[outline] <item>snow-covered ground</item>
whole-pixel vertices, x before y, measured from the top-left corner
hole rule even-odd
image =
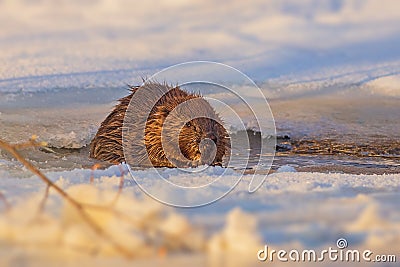
[[[165,67],[186,61],[209,60],[231,65],[254,79],[268,99],[280,130],[288,134],[344,135],[358,139],[378,137],[399,138],[400,64],[400,5],[396,0],[341,0],[228,1],[148,1],[108,0],[62,1],[2,0],[0,7],[0,138],[12,142],[24,142],[34,133],[54,147],[79,148],[87,145],[101,122],[119,97],[126,95],[126,84],[135,84]],[[113,249],[110,242],[92,232],[72,208],[52,190],[44,212],[37,213],[45,189],[44,184],[4,153],[0,151],[0,191],[11,205],[10,211],[0,201],[0,266],[52,266],[62,261],[64,265],[179,266],[257,266],[257,251],[268,245],[270,249],[313,249],[320,251],[336,246],[338,238],[346,238],[350,249],[370,250],[375,254],[392,254],[397,256],[397,263],[370,263],[371,266],[396,266],[400,260],[400,174],[385,175],[297,173],[288,165],[270,176],[255,194],[247,194],[250,176],[245,175],[236,188],[225,197],[215,203],[195,209],[178,209],[163,205],[148,197],[127,176],[126,187],[113,208],[124,215],[90,209],[90,215],[115,241],[134,255],[129,260]],[[90,185],[91,170],[81,167],[90,163],[40,152],[36,155],[31,152],[27,154],[58,185],[81,202],[105,205],[114,198],[119,182],[120,169],[116,167],[94,171],[95,183]],[[215,179],[221,172],[221,168],[211,168],[202,174],[205,181]],[[172,181],[186,178],[176,170],[161,170]],[[145,180],[153,178],[151,172],[134,171],[133,175]],[[240,173],[229,169],[224,178],[239,179]],[[324,261],[325,266],[342,266],[346,263]],[[227,189],[222,184],[206,194],[210,194]],[[280,266],[280,262],[268,262],[258,264]],[[250,103],[255,109],[259,108],[256,101]],[[295,263],[301,267],[310,263]]]
[[[244,72],[259,82],[268,82],[269,86],[265,88],[268,97],[302,94],[312,89],[324,92],[341,89],[340,86],[365,84],[372,80],[399,74],[400,11],[397,0],[388,0],[383,4],[378,0],[354,0],[254,1],[250,4],[242,1],[231,1],[223,5],[216,1],[189,2],[185,1],[163,1],[139,3],[127,0],[61,1],[51,1],[7,0],[0,3],[1,14],[0,49],[1,60],[0,75],[0,92],[28,92],[79,86],[83,88],[120,86],[140,81],[140,76],[152,75],[155,70],[185,61],[198,60],[211,60],[228,64]],[[371,90],[379,94],[399,95],[399,91]],[[276,91],[270,93],[271,85],[277,85]],[[370,83],[373,88],[378,84]]]
[[[268,177],[266,182],[256,193],[248,194],[249,175],[245,177],[232,192],[216,203],[195,209],[176,209],[162,204],[144,195],[131,178],[126,180],[126,187],[114,205],[110,206],[118,191],[120,170],[117,166],[104,171],[95,171],[95,184],[89,184],[91,170],[78,170],[48,173],[49,177],[74,198],[83,203],[110,207],[105,211],[87,207],[88,213],[116,243],[120,244],[132,254],[133,260],[126,259],[105,239],[96,235],[87,225],[71,205],[61,200],[56,191],[51,191],[44,213],[37,212],[46,187],[35,177],[22,179],[2,178],[2,191],[13,207],[8,211],[3,211],[0,221],[1,259],[2,266],[13,266],[22,262],[35,266],[46,264],[50,266],[64,260],[66,266],[78,262],[89,264],[112,263],[136,266],[157,264],[161,260],[165,265],[184,264],[193,261],[192,266],[203,266],[207,262],[212,266],[219,266],[218,262],[234,263],[238,266],[257,265],[257,252],[267,245],[271,250],[314,249],[319,252],[330,247],[337,249],[336,240],[343,237],[348,243],[348,249],[371,250],[374,257],[379,254],[400,256],[400,215],[398,205],[400,198],[400,175],[361,175],[302,173],[293,172],[292,168],[286,167]],[[331,262],[328,258],[320,264],[343,266],[343,261]],[[144,171],[134,171],[132,176],[152,178]],[[171,179],[180,175],[179,171],[165,170]],[[221,172],[215,167],[209,174],[211,178]],[[227,176],[234,180],[240,175],[232,171]],[[274,262],[265,262],[270,265],[281,263],[276,258]],[[355,262],[350,265],[365,264],[362,259],[360,263]]]

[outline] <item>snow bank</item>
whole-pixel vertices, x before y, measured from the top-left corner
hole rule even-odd
[[[156,256],[162,248],[168,252],[179,251],[204,251],[205,242],[201,231],[190,225],[186,218],[176,213],[159,203],[148,198],[140,199],[128,194],[121,194],[115,204],[112,204],[116,197],[116,190],[111,189],[114,185],[119,183],[119,177],[105,177],[99,185],[80,184],[68,186],[63,186],[68,194],[77,201],[83,204],[87,215],[104,231],[106,237],[100,235],[89,226],[75,206],[59,197],[55,192],[51,191],[45,211],[39,212],[40,203],[43,197],[43,192],[30,193],[17,200],[9,211],[3,211],[0,221],[0,238],[3,247],[11,246],[22,247],[30,251],[45,250],[49,257],[67,257],[72,253],[92,254],[93,253],[104,256],[118,256],[125,255],[113,245],[113,241],[129,252],[134,258]],[[61,186],[67,184],[65,179],[61,178],[56,182]]]
[[[257,261],[256,254],[265,245],[278,249],[302,249],[306,248],[323,249],[333,245],[340,236],[346,238],[351,248],[370,249],[377,253],[400,253],[400,214],[396,206],[400,198],[400,175],[357,175],[283,172],[270,175],[262,188],[252,195],[247,193],[249,176],[244,176],[242,181],[228,196],[211,205],[195,209],[176,209],[163,205],[143,194],[138,187],[127,180],[123,192],[113,206],[120,178],[111,174],[119,168],[113,167],[105,171],[98,170],[94,173],[96,178],[94,185],[88,184],[91,171],[79,170],[47,173],[53,180],[77,201],[89,205],[111,207],[114,211],[86,206],[87,214],[116,242],[133,254],[134,258],[128,260],[106,239],[91,229],[73,207],[51,190],[46,207],[42,213],[37,212],[43,197],[44,186],[36,177],[21,179],[1,177],[1,191],[13,206],[7,212],[3,205],[0,217],[0,228],[1,266],[10,266],[21,258],[32,266],[41,264],[48,265],[62,261],[72,264],[78,260],[88,264],[99,262],[117,263],[123,259],[122,266],[146,262],[151,265],[162,259],[169,263],[174,261],[177,266],[185,266],[186,262],[177,260],[181,257],[194,260],[193,266],[204,266],[204,258],[209,258],[211,262],[223,259],[239,266],[247,266]],[[165,178],[177,179],[179,170],[165,170]],[[146,176],[146,171],[136,171],[134,175]],[[230,173],[232,178],[240,174]],[[215,175],[220,172],[215,167]],[[213,174],[209,171],[211,179]]]
[[[365,84],[366,88],[366,90],[375,95],[380,95],[394,97],[400,97],[400,75],[392,75],[390,76],[380,77]]]

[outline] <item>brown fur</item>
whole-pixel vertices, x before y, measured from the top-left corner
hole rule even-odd
[[[134,123],[145,122],[144,140],[138,140],[140,133],[128,134],[125,140],[130,140],[126,150],[131,152],[128,162],[135,166],[146,166],[150,164],[155,167],[173,167],[177,166],[176,162],[171,163],[169,159],[179,162],[177,147],[168,147],[168,142],[164,142],[164,149],[162,143],[162,132],[167,139],[178,131],[178,142],[180,151],[186,159],[185,166],[196,166],[201,164],[222,165],[222,159],[229,149],[228,135],[219,117],[207,101],[200,96],[186,92],[177,87],[173,88],[156,83],[151,83],[140,87],[131,87],[131,94],[119,100],[118,104],[102,123],[96,135],[90,145],[90,157],[114,163],[125,162],[123,147],[122,136],[125,114],[133,96],[138,90],[157,90],[157,92],[166,92],[152,108],[148,118],[133,118]],[[205,138],[212,139],[216,146],[216,156],[209,162],[205,162],[202,154],[206,154],[207,148],[200,149],[199,143]],[[189,121],[185,118],[195,115],[199,110],[201,115],[206,113],[206,117],[198,117]],[[194,104],[188,104],[186,108],[175,108],[180,104],[195,99]],[[171,114],[173,124],[163,127],[166,119]],[[144,142],[144,146],[137,146],[140,142]],[[148,157],[150,162],[143,160]]]

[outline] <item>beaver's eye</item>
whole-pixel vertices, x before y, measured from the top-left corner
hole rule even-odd
[[[192,126],[191,122],[187,122],[185,125],[187,126],[185,127],[191,127]]]

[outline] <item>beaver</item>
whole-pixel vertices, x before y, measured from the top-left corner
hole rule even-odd
[[[95,136],[90,144],[90,157],[115,164],[126,162],[132,165],[142,167],[194,167],[205,164],[222,166],[223,158],[230,148],[229,136],[223,125],[222,120],[210,104],[199,94],[190,93],[183,90],[178,86],[174,86],[152,82],[139,86],[129,86],[131,93],[121,99],[112,111],[101,124]],[[146,103],[146,99],[158,94],[160,96],[147,114],[140,114],[143,107],[150,104]],[[144,133],[136,129],[134,124],[142,124],[144,128]],[[138,107],[136,111],[129,112],[129,108],[134,107]],[[131,129],[123,133],[123,128],[128,128],[131,124]],[[141,95],[140,99],[133,98],[134,94]],[[176,143],[172,142],[173,136],[177,136]]]

